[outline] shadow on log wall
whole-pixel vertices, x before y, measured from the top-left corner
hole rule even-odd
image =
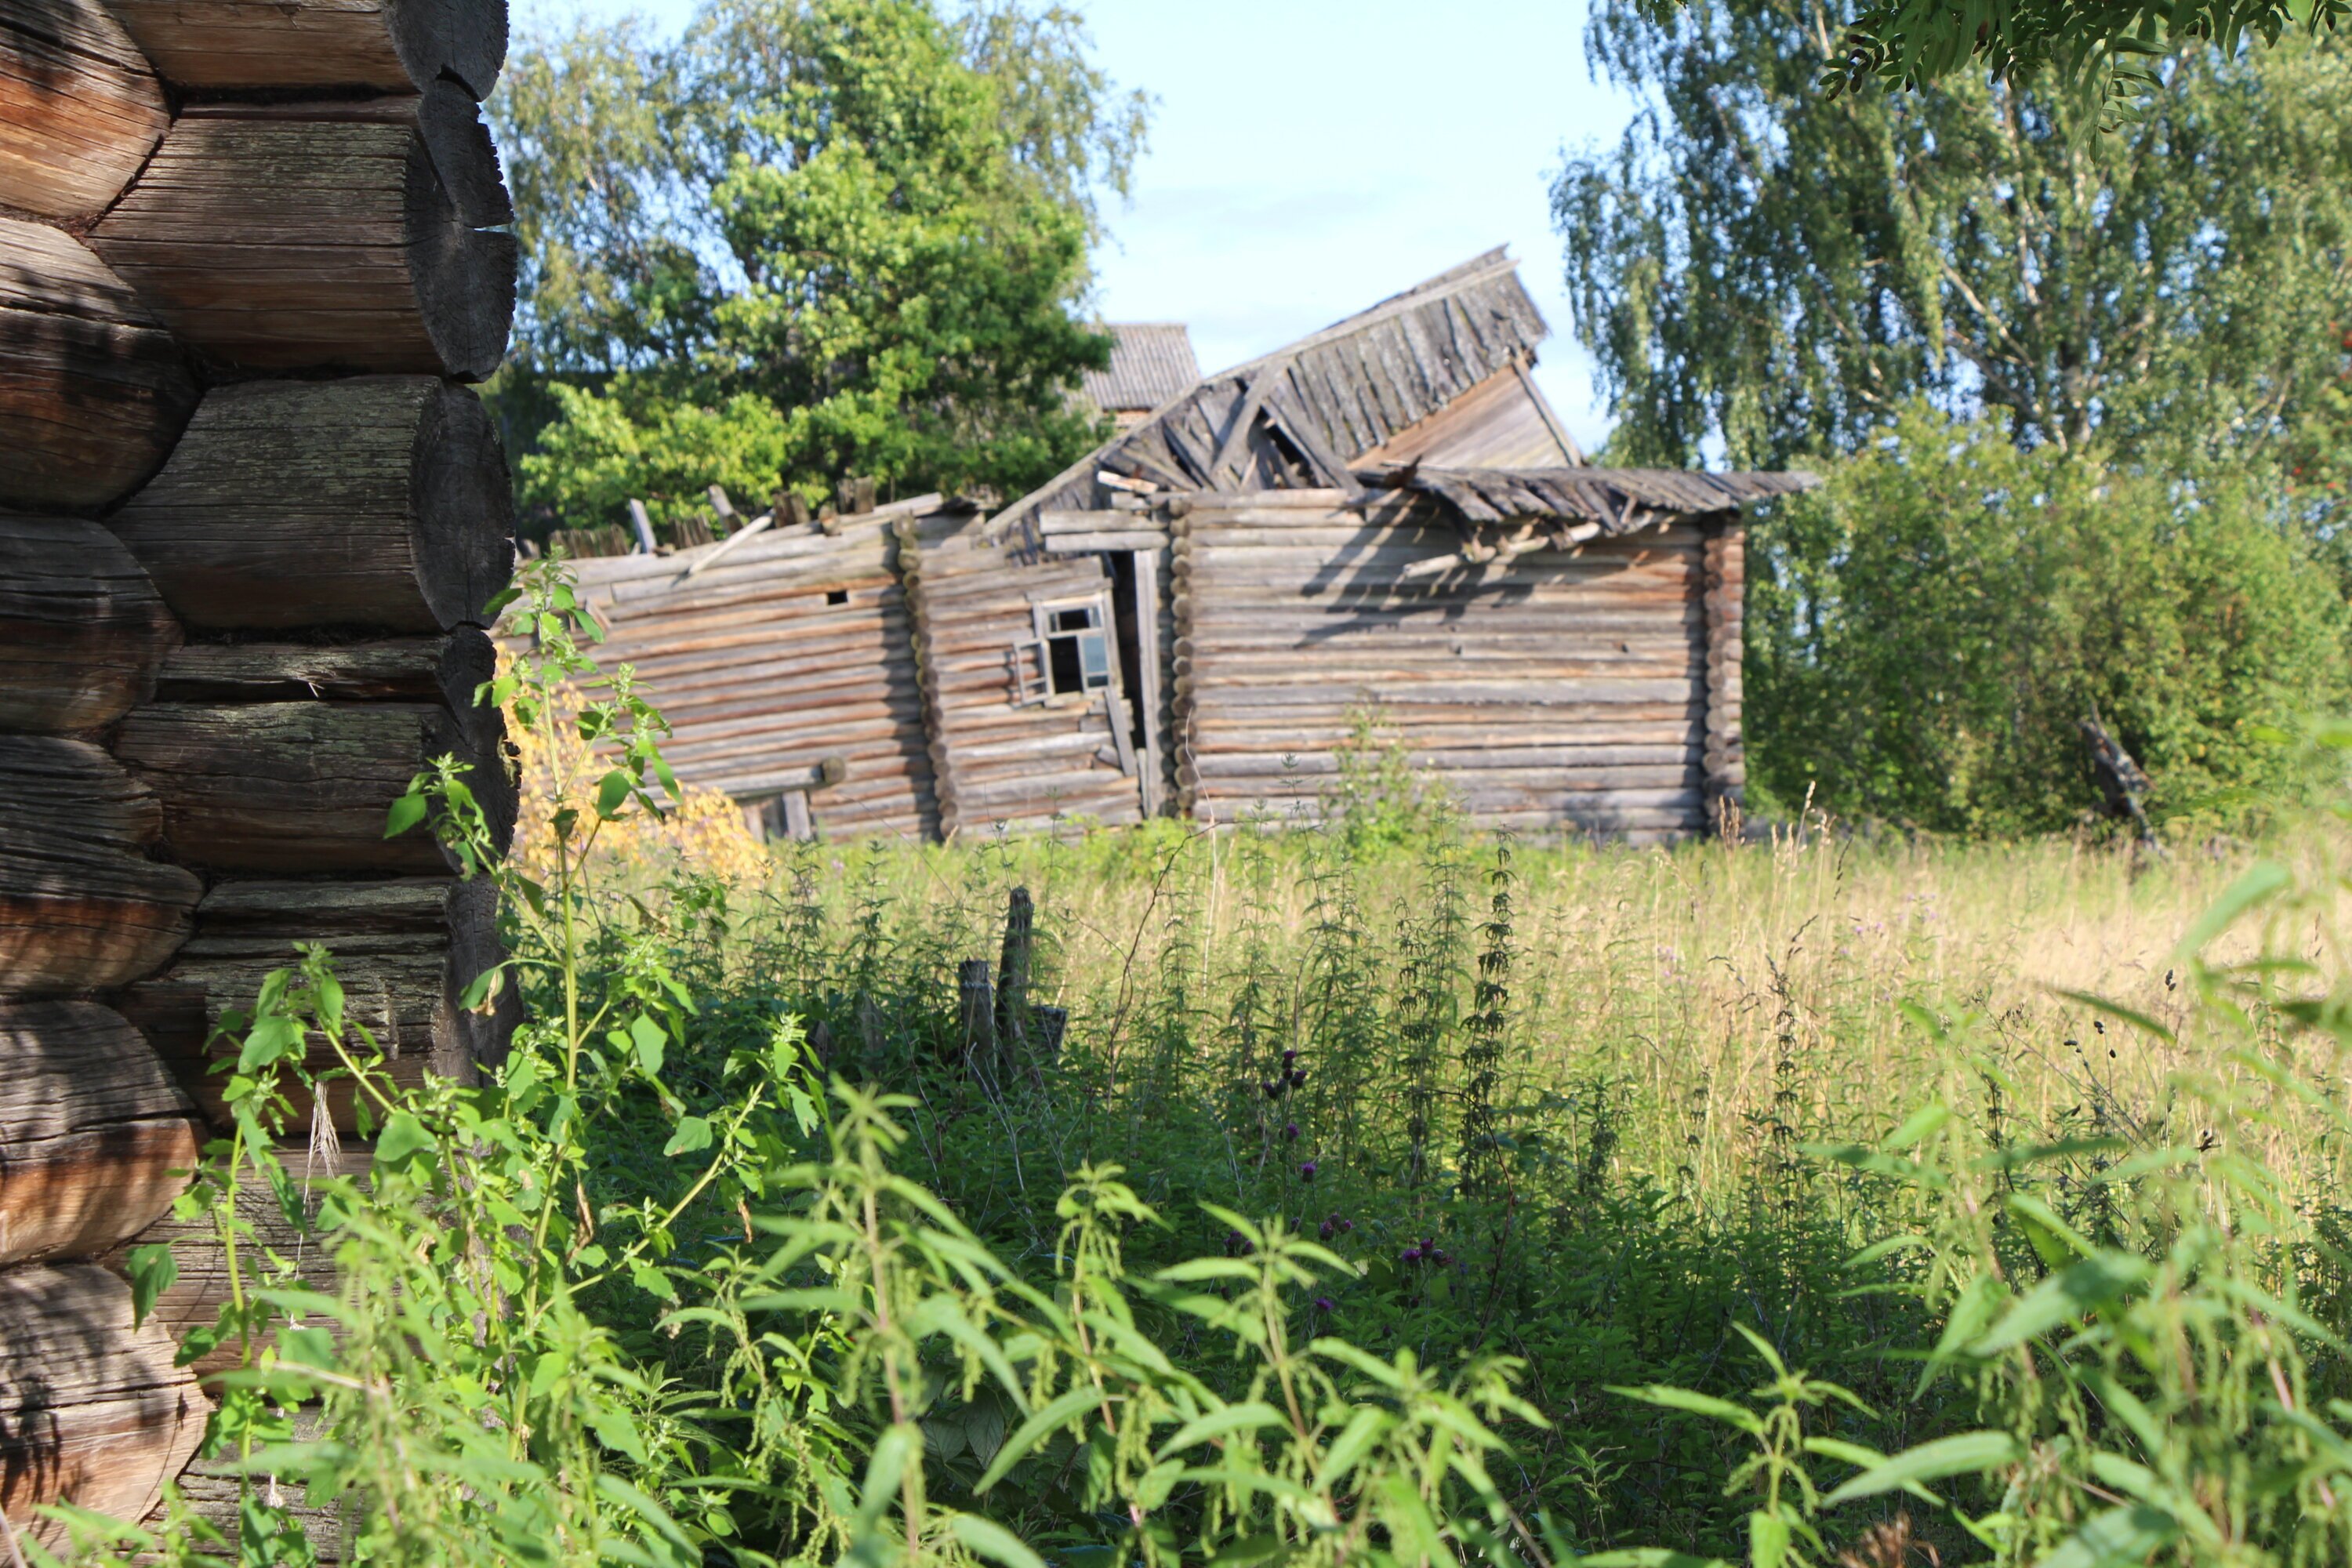
[[[222,1291],[220,1259],[166,1214],[219,1112],[212,1027],[307,941],[333,949],[353,1003],[398,1050],[403,1071],[467,1077],[502,1057],[514,1016],[473,1016],[457,1005],[467,982],[499,957],[494,894],[462,881],[430,841],[382,838],[388,805],[435,755],[460,756],[504,832],[514,811],[501,720],[472,700],[493,665],[482,609],[511,573],[511,501],[495,431],[471,386],[502,358],[514,301],[516,251],[498,157],[478,108],[503,64],[508,23],[499,0],[0,0],[0,1510],[21,1535],[55,1540],[36,1510],[60,1500],[136,1520],[192,1459],[209,1408],[205,1364],[174,1368],[175,1338],[209,1319]],[[183,1282],[140,1324],[116,1265],[142,1239],[174,1244]],[[190,1492],[233,1509],[233,1490],[198,1470]]]

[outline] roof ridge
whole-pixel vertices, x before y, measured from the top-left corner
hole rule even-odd
[[[1517,270],[1520,262],[1507,255],[1508,246],[1499,246],[1300,339],[1205,377],[1202,383],[1216,382],[1356,334],[1403,312]]]

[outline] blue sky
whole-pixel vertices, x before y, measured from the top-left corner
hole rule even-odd
[[[1186,321],[1205,371],[1255,356],[1495,245],[1508,244],[1553,332],[1537,375],[1579,440],[1595,446],[1609,426],[1570,333],[1558,240],[1549,229],[1548,186],[1565,148],[1613,143],[1632,111],[1629,101],[1588,76],[1581,46],[1586,0],[1075,0],[1089,23],[1100,64],[1124,86],[1144,88],[1159,99],[1150,140],[1129,203],[1108,211],[1111,242],[1098,257],[1099,306],[1106,319]],[[667,30],[683,25],[691,0],[523,0],[517,18],[528,24],[642,12]]]

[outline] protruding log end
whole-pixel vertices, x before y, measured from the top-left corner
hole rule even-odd
[[[62,1526],[34,1522],[34,1510],[60,1499],[118,1520],[138,1521],[154,1506],[163,1484],[180,1473],[200,1443],[211,1406],[190,1371],[173,1366],[176,1346],[163,1326],[152,1321],[136,1328],[129,1285],[94,1263],[16,1268],[0,1274],[0,1511],[31,1540],[57,1549],[66,1545]]]
[[[161,1216],[183,1190],[201,1151],[194,1108],[144,1037],[117,1013],[85,1002],[0,1003],[0,1263],[94,1256],[133,1236]]]
[[[106,209],[133,178],[163,133],[169,121],[161,84],[138,47],[100,0],[6,0],[0,4],[0,203],[52,218],[87,217]]]
[[[425,825],[389,838],[384,836],[389,807],[436,758],[452,755],[472,765],[466,780],[485,811],[496,853],[505,853],[517,814],[517,788],[496,748],[504,728],[493,716],[460,719],[439,703],[274,702],[238,706],[158,703],[133,711],[117,732],[116,752],[163,801],[165,842],[183,861],[223,869],[280,873],[358,872],[431,876],[451,868],[447,856]]]
[[[391,93],[420,90],[446,79],[478,100],[488,97],[503,68],[509,21],[503,0],[111,0],[123,26],[165,78],[183,87],[217,90],[368,88]]]
[[[504,210],[494,152],[458,95],[445,89],[425,99],[268,106],[206,106],[177,120],[134,186],[92,231],[91,245],[148,299],[165,323],[215,361],[260,370],[333,369],[441,374],[469,381],[486,378],[502,360],[514,307],[519,253],[514,236],[479,226],[482,217]]]
[[[180,637],[179,626],[131,552],[101,525],[79,520],[0,514],[0,730],[37,732],[87,731],[107,724],[153,694],[159,668]]]
[[[20,506],[88,510],[111,503],[133,489],[161,466],[195,406],[199,390],[187,357],[128,286],[86,247],[58,229],[0,218],[0,494]]]
[[[0,994],[26,995],[66,994],[123,984],[158,968],[185,939],[201,884],[185,869],[147,859],[144,849],[156,839],[163,820],[154,796],[100,748],[76,740],[0,735]]]
[[[265,382],[219,388],[208,395],[163,471],[117,514],[111,524],[152,576],[165,599],[190,626],[207,630],[283,630],[352,626],[398,633],[433,632],[482,620],[484,606],[511,575],[513,509],[508,473],[493,421],[472,392],[425,377],[362,377],[322,382]]]

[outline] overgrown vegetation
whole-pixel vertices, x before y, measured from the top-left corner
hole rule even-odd
[[[1864,850],[1817,819],[1771,845],[1638,853],[1313,827],[1207,836],[1181,828],[946,849],[788,846],[761,886],[606,855],[600,839],[664,793],[656,717],[625,681],[572,707],[558,684],[588,679],[561,581],[534,566],[522,606],[541,647],[503,689],[523,725],[576,727],[598,751],[542,744],[560,786],[535,823],[537,877],[506,872],[526,1025],[487,1085],[392,1091],[324,954],[303,954],[232,1028],[235,1126],[184,1208],[216,1224],[241,1282],[211,1342],[240,1347],[210,1433],[212,1462],[246,1478],[232,1520],[176,1504],[159,1541],[89,1528],[91,1551],[303,1563],[322,1516],[370,1563],[1668,1563],[1672,1551],[1767,1564],[1910,1562],[2324,1563],[2352,1557],[2352,1385],[2346,1353],[2344,839],[2311,827],[2247,869],[2234,851],[2147,867],[2083,847]],[[992,950],[1013,886],[1035,895],[1041,941],[1032,993],[1072,1009],[1066,1047],[980,1074],[963,1055],[955,963]],[[356,1080],[375,1146],[371,1183],[307,1180],[281,1141],[310,1125],[306,1034]],[[264,1194],[338,1259],[339,1292],[311,1294],[247,1223]],[[463,794],[427,778],[396,816],[468,833]]]
[[[2173,482],[2042,447],[2023,452],[1984,420],[1959,424],[1916,405],[1860,453],[1831,469],[1823,490],[1780,503],[1751,533],[1745,718],[1754,737],[1754,778],[1776,799],[1941,833],[2001,837],[2071,830],[2098,797],[2076,720],[2098,713],[2158,782],[2152,809],[2188,833],[2242,819],[2252,805],[2294,795],[2307,781],[2299,735],[2305,715],[2352,708],[2352,608],[2322,542],[2287,521],[2276,483],[2240,470]]]

